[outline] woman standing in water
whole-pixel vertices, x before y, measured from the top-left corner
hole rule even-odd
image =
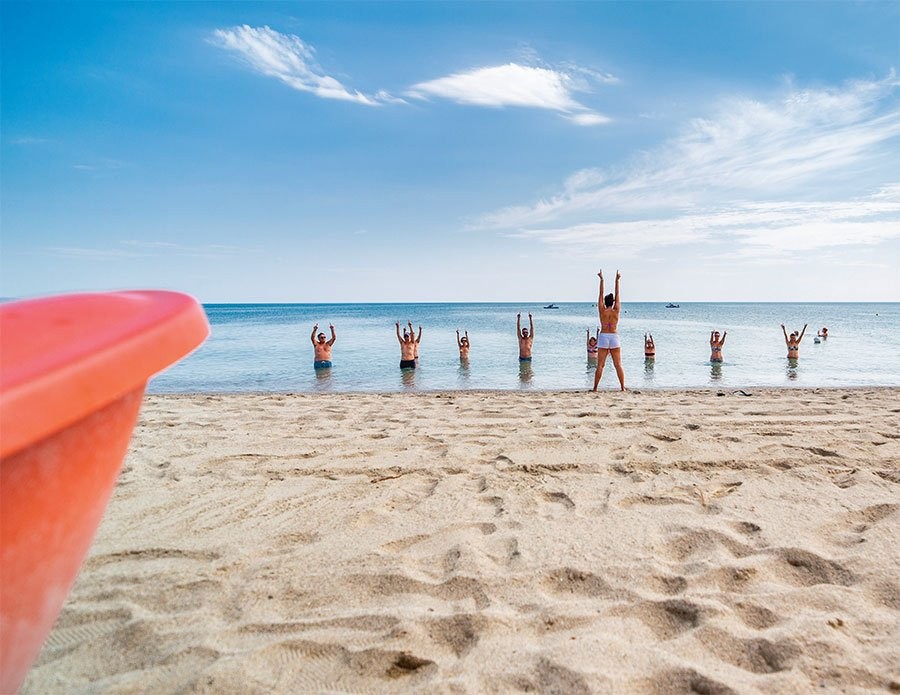
[[[598,336],[598,364],[595,374],[593,391],[597,391],[607,356],[611,356],[619,379],[621,390],[625,392],[624,373],[621,363],[621,348],[617,328],[620,311],[620,280],[621,274],[617,270],[615,284],[615,294],[604,295],[604,279],[601,271],[597,274],[600,279],[600,286],[598,302],[598,310],[601,326],[601,331]]]
[[[804,324],[802,331],[799,334],[795,331],[788,335],[785,328],[784,324],[781,325],[784,335],[785,341],[788,351],[787,358],[790,360],[797,360],[799,357],[799,345],[805,333],[808,324]]]
[[[599,335],[599,327],[596,331],[595,336],[590,336],[590,329],[586,329],[586,343],[587,359],[589,363],[596,363],[597,361],[599,349],[597,344]]]
[[[645,336],[645,344],[644,346],[645,360],[651,360],[655,359],[655,343],[652,334],[647,333]]]
[[[469,359],[469,354],[470,344],[467,331],[464,332],[464,336],[460,339],[460,333],[457,329],[456,334],[460,360],[462,362],[467,363]]]
[[[717,331],[711,331],[710,342],[709,342],[711,351],[710,362],[717,363],[721,363],[724,361],[723,354],[723,349],[727,335],[727,331],[721,334]]]

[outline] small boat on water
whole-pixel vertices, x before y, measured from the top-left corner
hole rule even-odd
[[[545,309],[559,309],[559,306],[555,304],[552,303],[543,307]]]
[[[668,303],[665,308],[680,308],[680,304]]]

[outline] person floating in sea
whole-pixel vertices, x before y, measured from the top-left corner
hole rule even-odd
[[[709,345],[711,350],[710,362],[717,363],[724,363],[723,350],[727,334],[727,330],[720,335],[719,331],[712,331],[710,337]]]
[[[804,324],[802,331],[799,334],[795,331],[788,335],[785,328],[784,323],[781,326],[783,330],[785,341],[788,351],[787,358],[790,360],[797,360],[799,357],[799,345],[805,333],[808,324]]]
[[[401,336],[399,320],[396,324],[396,332],[401,352],[400,369],[415,369],[417,365],[416,359],[417,345],[418,345],[412,332],[404,330],[403,336]]]
[[[469,358],[470,343],[467,331],[464,332],[464,335],[461,339],[459,330],[457,330],[456,335],[459,352],[460,362],[468,362]]]
[[[616,331],[621,307],[620,298],[620,280],[621,274],[617,270],[615,282],[615,294],[608,294],[604,296],[604,280],[602,270],[597,274],[600,279],[600,286],[598,302],[598,310],[601,327],[601,331],[598,336],[598,346],[599,354],[598,365],[595,373],[593,391],[597,391],[607,356],[611,356],[619,379],[621,390],[625,392],[624,373],[621,362],[621,348],[619,336]]]
[[[330,325],[331,335],[331,339],[327,341],[324,333],[317,333],[318,329],[318,323],[313,328],[311,335],[311,341],[314,347],[314,369],[324,369],[332,367],[332,347],[336,340],[334,324]]]
[[[599,328],[596,328],[595,336],[591,336],[590,329],[586,329],[586,341],[587,359],[589,363],[597,363],[599,349],[597,344],[599,335]]]
[[[823,327],[818,333],[817,336],[823,339],[827,339],[828,335],[828,331],[827,327]]]
[[[533,318],[531,313],[528,314],[529,322],[529,328],[525,329],[521,328],[521,313],[517,313],[517,335],[519,346],[519,361],[532,361],[532,350],[534,335],[534,331]]]
[[[646,333],[645,338],[644,352],[646,360],[650,360],[655,359],[655,345],[654,340],[652,334]]]

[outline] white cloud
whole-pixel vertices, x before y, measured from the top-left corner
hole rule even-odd
[[[614,84],[620,81],[613,75],[569,64],[562,70],[509,63],[505,65],[478,68],[415,84],[406,91],[407,96],[418,99],[437,97],[463,104],[491,107],[511,106],[555,110],[580,126],[594,126],[608,123],[611,119],[590,109],[574,99],[573,93],[589,91],[591,84]],[[254,70],[264,75],[276,78],[296,90],[311,93],[322,98],[350,101],[370,106],[407,103],[403,98],[395,96],[382,89],[370,95],[348,88],[334,77],[327,75],[315,60],[315,49],[295,35],[279,33],[267,26],[257,27],[244,25],[214,31],[211,40],[215,45],[238,54]]]
[[[630,255],[656,246],[724,241],[758,255],[767,249],[782,253],[853,244],[870,244],[900,236],[900,187],[896,181],[896,144],[900,131],[900,115],[893,98],[897,82],[893,74],[884,80],[852,82],[840,88],[816,90],[790,89],[780,97],[766,102],[741,98],[724,99],[711,117],[691,121],[678,136],[645,153],[620,170],[587,169],[570,174],[557,195],[528,205],[499,209],[475,220],[471,228],[504,230],[511,235],[539,239],[559,247],[586,250],[601,247]]]
[[[586,126],[602,125],[611,122],[610,118],[594,112],[587,112],[572,115],[567,117],[572,121],[579,125]]]
[[[560,112],[580,125],[597,125],[609,122],[609,118],[592,111],[574,99],[572,92],[585,89],[582,79],[577,78],[574,71],[568,72],[513,63],[503,65],[478,68],[415,84],[408,90],[407,95],[413,98],[424,99],[431,97],[443,98],[462,104],[489,107],[521,107],[547,109]]]
[[[868,196],[840,202],[802,201],[771,203],[739,203],[723,208],[645,219],[597,222],[519,230],[511,236],[539,239],[545,243],[583,253],[603,249],[604,253],[633,256],[650,249],[686,244],[725,242],[731,246],[740,245],[740,250],[710,255],[710,257],[772,257],[792,252],[851,245],[868,245],[900,237],[900,196],[885,197],[885,190],[898,187],[894,185]]]
[[[267,26],[258,27],[242,26],[214,31],[212,40],[216,45],[239,54],[254,70],[268,76],[275,77],[294,89],[311,93],[322,98],[344,100],[372,106],[385,102],[394,102],[398,100],[382,90],[372,97],[346,87],[338,80],[326,74],[316,61],[314,48],[294,35],[281,34]]]

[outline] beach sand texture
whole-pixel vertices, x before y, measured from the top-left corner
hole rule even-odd
[[[128,458],[88,559],[63,611],[24,687],[24,693],[130,692],[327,692],[764,693],[900,691],[900,511],[900,389],[756,390],[749,395],[711,390],[629,393],[474,392],[395,394],[153,396],[146,401]]]

